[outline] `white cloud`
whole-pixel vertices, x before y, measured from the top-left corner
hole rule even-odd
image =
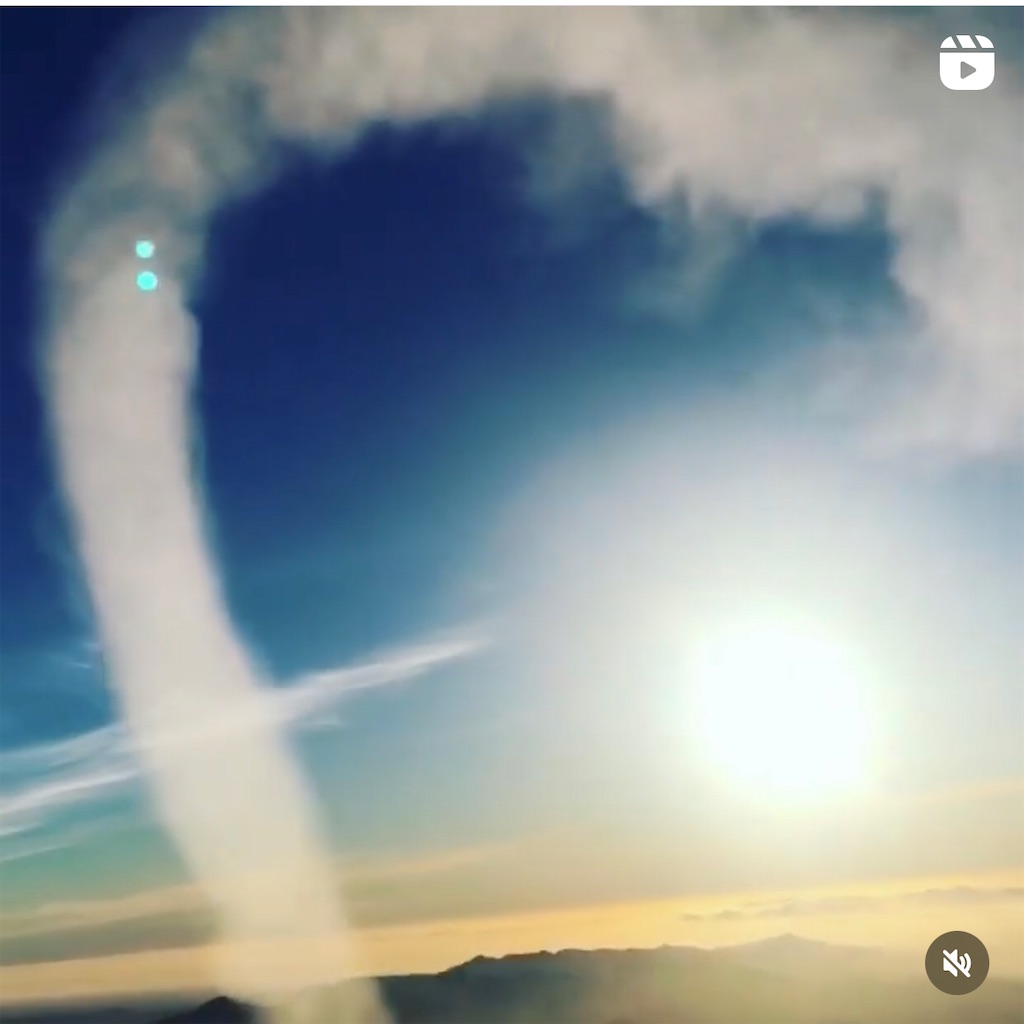
[[[35,832],[53,821],[55,815],[72,807],[104,799],[139,782],[141,770],[125,726],[115,723],[96,730],[57,741],[0,752],[0,840],[7,844],[13,837]],[[375,657],[347,666],[307,673],[284,685],[267,690],[266,710],[278,724],[294,728],[321,727],[334,716],[339,702],[358,693],[411,681],[481,652],[490,642],[485,630],[475,628],[416,644],[381,652]],[[218,733],[244,727],[236,716],[219,721],[206,721],[190,732],[167,736],[168,741],[185,743],[207,735],[212,728]],[[35,846],[3,852],[2,859],[18,859]]]
[[[310,673],[302,677],[297,684],[279,689],[273,693],[280,718],[289,723],[301,724],[315,718],[319,713],[332,711],[340,698],[354,693],[411,680],[443,666],[478,654],[490,643],[484,631],[472,631],[386,652],[375,659],[351,666]]]
[[[40,811],[73,804],[85,799],[90,799],[112,788],[136,778],[139,770],[132,764],[126,764],[120,767],[75,771],[73,767],[60,777],[19,789],[0,801],[0,819],[7,819],[9,834],[17,833],[17,822],[36,824],[39,820],[37,816]],[[107,753],[112,760],[116,755],[113,750]]]
[[[89,732],[50,742],[8,750],[0,750],[0,779],[13,775],[52,771],[70,764],[79,764],[99,755],[104,755],[121,743],[123,729],[116,723]]]
[[[1024,441],[1024,352],[1020,343],[1024,286],[1024,209],[1015,184],[1024,165],[1019,67],[1002,60],[995,85],[983,94],[952,94],[939,86],[935,52],[942,35],[930,20],[827,11],[668,9],[294,9],[227,16],[199,41],[176,79],[83,176],[53,238],[67,277],[86,281],[110,266],[120,230],[134,238],[135,212],[120,225],[106,220],[118,199],[155,197],[145,215],[167,223],[168,260],[188,262],[197,249],[193,228],[225,196],[263,181],[274,135],[339,153],[357,138],[363,125],[379,120],[400,122],[476,110],[491,97],[542,93],[603,99],[611,110],[613,158],[623,167],[637,199],[671,218],[681,196],[697,219],[798,216],[835,224],[855,220],[871,199],[879,198],[895,245],[892,274],[910,308],[911,323],[882,343],[847,351],[826,369],[853,389],[850,399],[876,441],[892,446],[935,446],[966,456],[1020,449]],[[705,249],[719,248],[711,231]]]

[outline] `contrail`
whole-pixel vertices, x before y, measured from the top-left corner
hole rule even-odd
[[[612,9],[284,9],[232,12],[209,22],[171,72],[158,75],[88,154],[73,177],[48,227],[45,250],[50,292],[45,378],[58,463],[121,712],[141,751],[162,820],[219,911],[225,989],[279,1003],[279,1019],[331,1024],[372,1019],[381,1012],[367,986],[344,1008],[324,994],[356,969],[345,948],[346,925],[307,789],[266,708],[267,687],[232,627],[209,546],[192,465],[190,399],[200,336],[188,300],[201,268],[205,224],[219,204],[259,186],[276,168],[280,140],[342,154],[365,125],[480,112],[489,99],[528,95],[588,95],[607,102],[617,158],[638,202],[671,211],[683,195],[693,216],[722,209],[748,219],[797,214],[827,222],[855,221],[879,195],[897,245],[892,272],[915,318],[905,342],[886,347],[887,393],[875,427],[896,443],[931,443],[966,451],[999,451],[1020,443],[1024,375],[1017,374],[1022,215],[1014,184],[1020,160],[1015,69],[1008,67],[983,107],[941,106],[931,38],[919,41],[915,24],[839,15]],[[225,714],[240,725],[230,737],[187,747],[160,739]],[[139,290],[139,239],[152,242],[156,289]],[[290,942],[311,952],[287,957],[276,982],[264,956]]]

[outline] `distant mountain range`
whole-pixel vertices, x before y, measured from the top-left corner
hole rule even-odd
[[[479,957],[439,974],[381,978],[382,995],[396,1024],[1022,1024],[1024,1020],[1024,982],[999,977],[995,968],[982,987],[968,996],[950,997],[935,990],[924,975],[923,960],[896,959],[878,950],[824,944],[789,935],[746,945],[712,950],[667,946],[656,949],[543,952],[494,958]],[[165,1015],[127,1008],[0,1017],[5,1024],[262,1024],[265,1014],[223,996],[199,1006]]]

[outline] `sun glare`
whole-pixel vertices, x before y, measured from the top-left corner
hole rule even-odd
[[[855,789],[866,776],[866,724],[859,675],[848,653],[818,630],[793,621],[769,621],[722,629],[701,647],[697,667],[700,726],[705,755],[734,781],[777,798],[817,798]]]

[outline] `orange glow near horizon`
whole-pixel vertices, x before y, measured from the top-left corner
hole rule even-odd
[[[658,901],[635,902],[422,922],[365,929],[357,934],[356,947],[365,974],[433,973],[481,955],[494,957],[542,950],[653,947],[664,945],[722,946],[752,941],[786,932],[841,945],[867,945],[890,949],[897,957],[920,958],[931,939],[954,926],[982,936],[991,953],[994,974],[1024,973],[1024,920],[1020,912],[1020,894],[1024,886],[1024,869],[973,875],[947,876],[823,888],[723,894]],[[207,946],[132,953],[86,959],[0,967],[0,997],[6,1006],[62,1001],[202,994],[214,991],[217,947]],[[286,974],[288,962],[307,962],[311,951],[328,961],[332,951],[322,948],[312,951],[284,943],[260,945],[246,952]],[[952,904],[927,899],[931,893],[960,895]],[[786,905],[804,908],[787,915]]]

